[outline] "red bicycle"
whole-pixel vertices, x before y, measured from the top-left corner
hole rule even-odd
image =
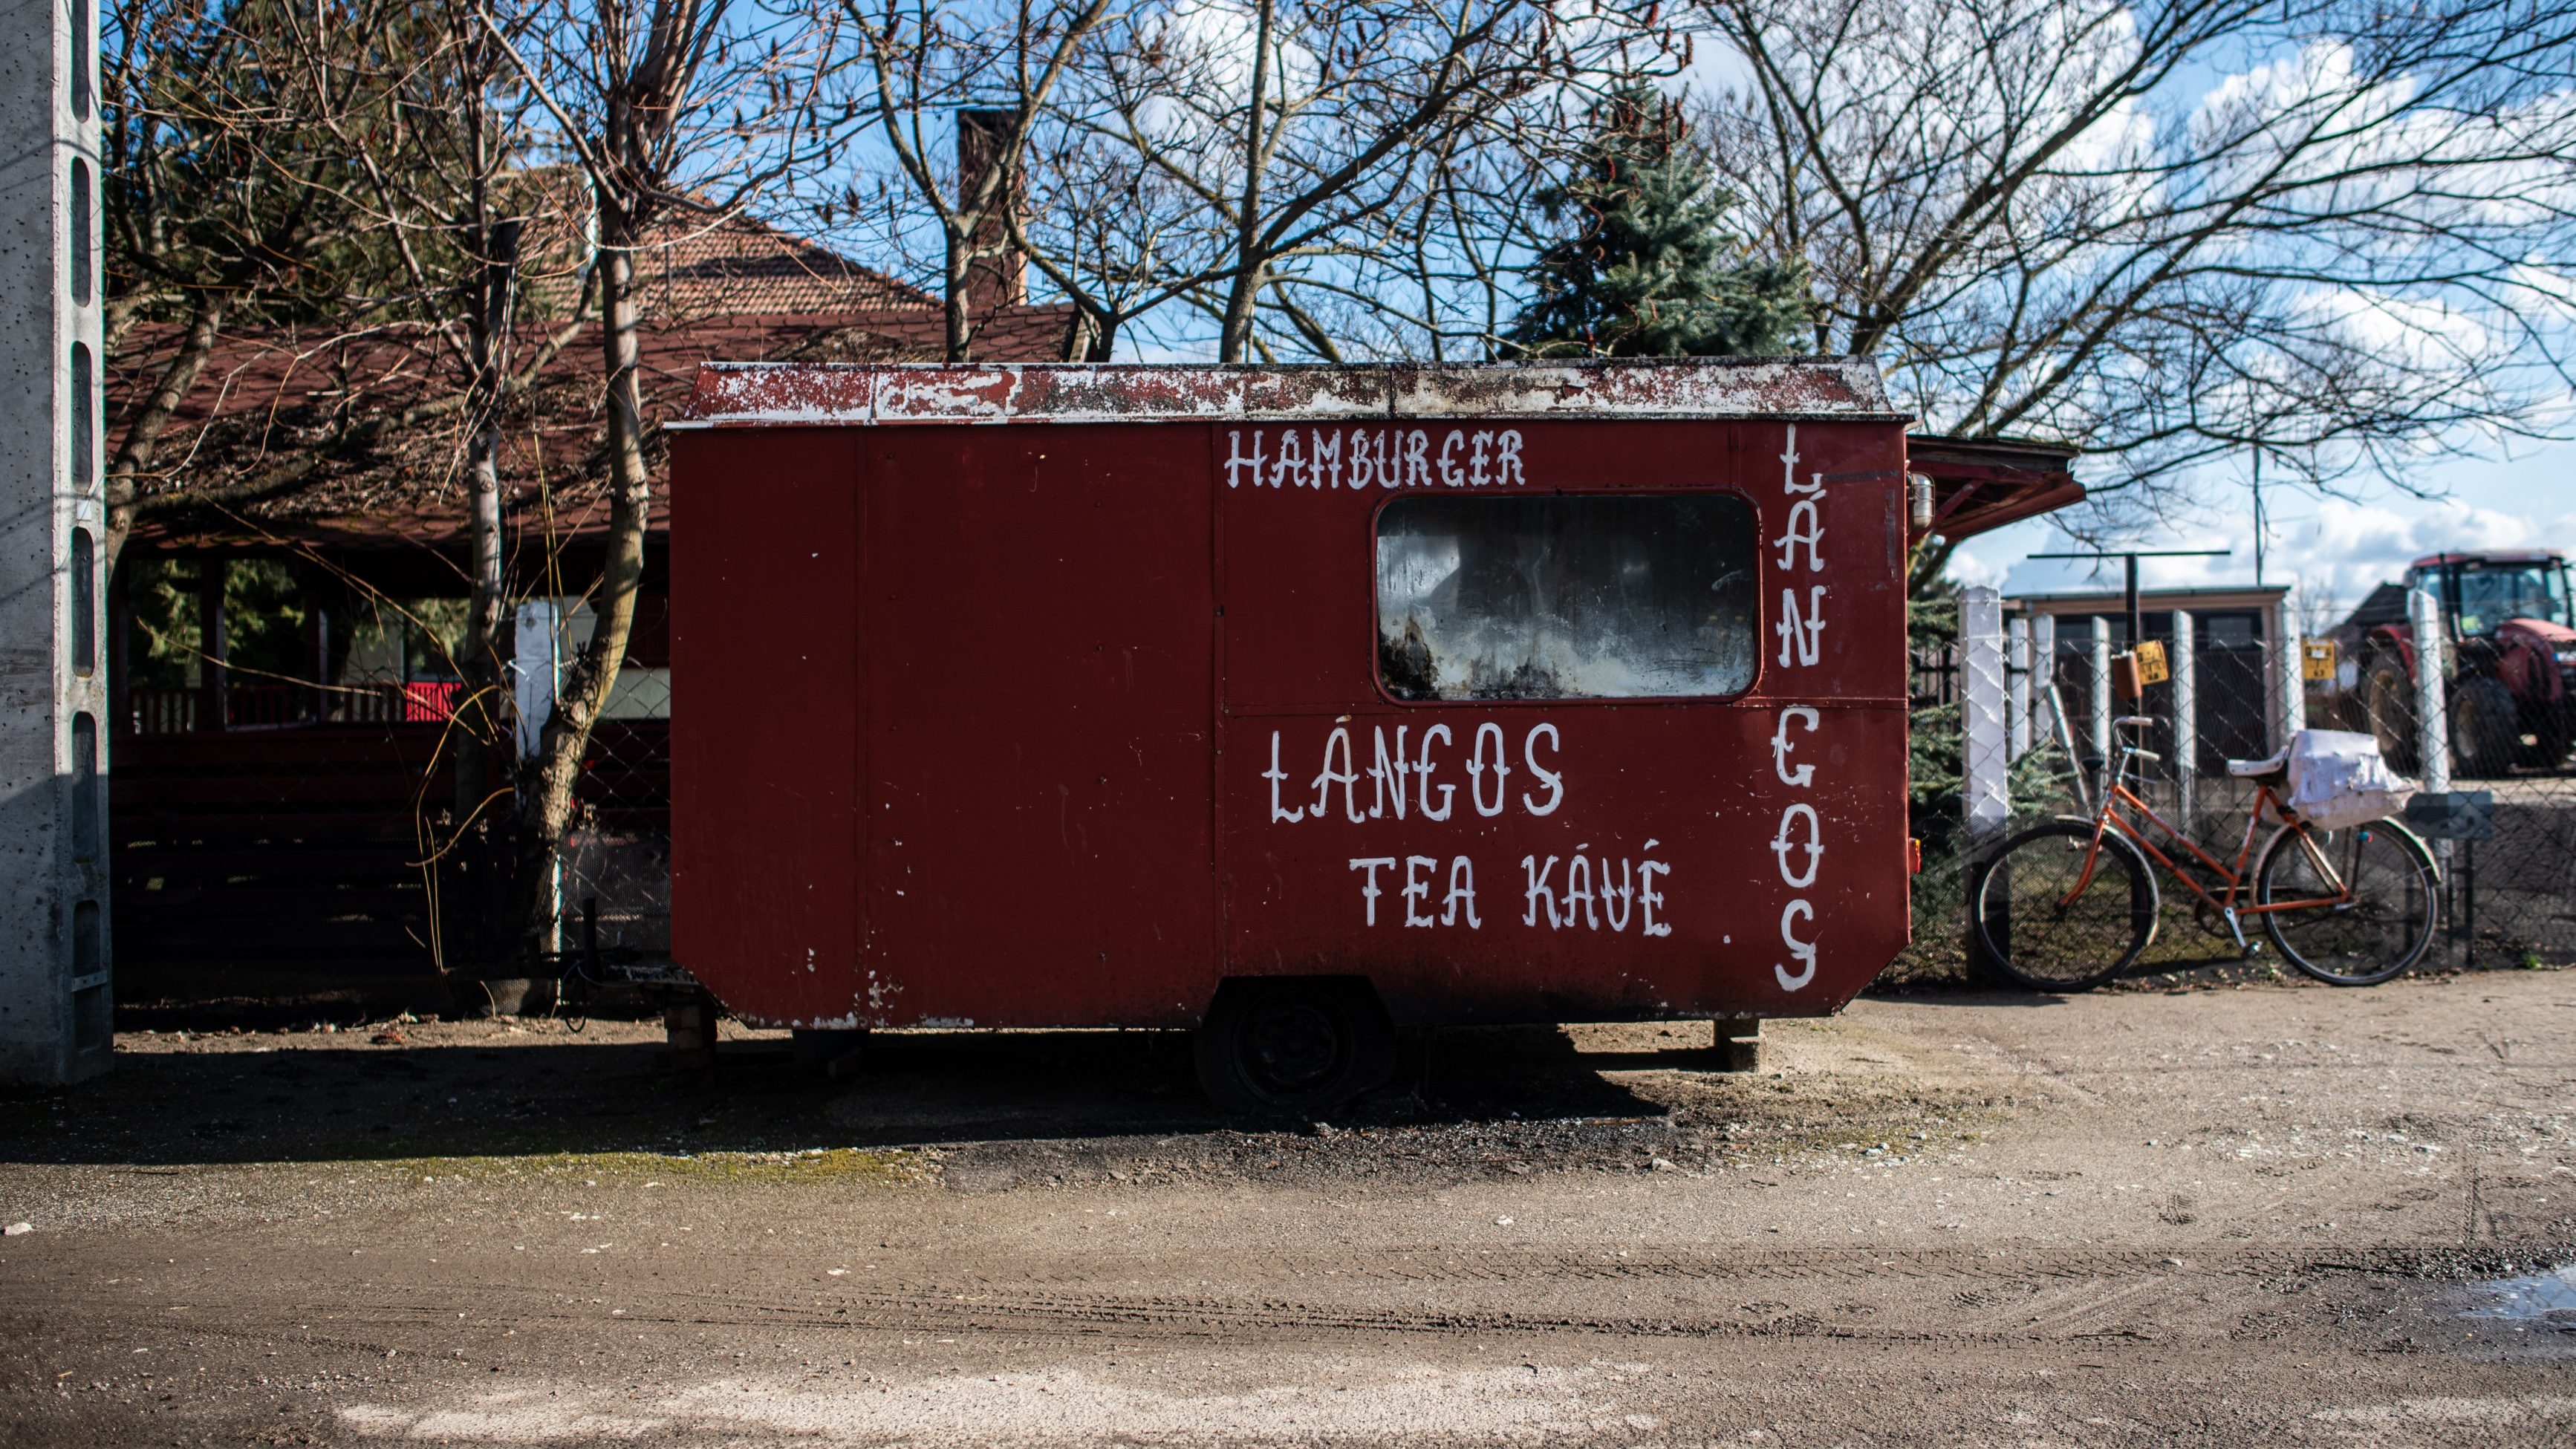
[[[2337,831],[2318,830],[2286,805],[2287,750],[2258,761],[2229,761],[2229,774],[2252,781],[2258,790],[2232,864],[2219,860],[2156,814],[2128,785],[2132,763],[2162,758],[2123,735],[2115,770],[2090,818],[2056,819],[2013,835],[1978,869],[1970,888],[1971,924],[1987,954],[2006,974],[2038,990],[2089,990],[2132,966],[2155,937],[2163,903],[2150,859],[2194,893],[2201,925],[2250,954],[2246,919],[2255,916],[2285,959],[2314,977],[2338,985],[2372,985],[2414,966],[2432,941],[2438,910],[2438,869],[2421,839],[2391,819]],[[2118,731],[2151,729],[2155,719],[2131,716],[2114,721]],[[2280,823],[2256,850],[2256,835],[2267,810]],[[2161,849],[2144,827],[2152,826],[2189,864]]]

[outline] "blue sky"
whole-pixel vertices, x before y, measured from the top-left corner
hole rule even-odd
[[[2576,552],[2576,442],[2523,443],[2504,459],[2459,454],[2426,464],[2408,476],[2410,484],[2441,496],[2419,499],[2381,479],[2344,484],[2348,498],[2324,498],[2278,485],[2267,471],[2266,506],[2270,519],[2264,582],[2327,590],[2347,610],[2378,581],[2395,579],[2411,558],[2443,548],[2556,548]],[[2148,587],[2253,583],[2252,520],[2242,474],[2231,482],[2212,477],[2196,491],[2204,500],[2199,516],[2137,546],[2151,548],[2230,548],[2230,558],[2144,560],[2141,581]],[[2116,564],[2094,576],[2083,562],[2028,561],[2028,554],[2072,547],[2046,520],[2035,520],[1966,541],[1954,557],[1953,574],[1963,582],[2001,585],[2008,592],[2059,591],[2120,584]]]
[[[2553,547],[2576,552],[2576,442],[2487,441],[2477,448],[2428,444],[2398,481],[2378,476],[2341,480],[2331,497],[2286,486],[2285,469],[2266,468],[2266,583],[2299,585],[2347,609],[2379,582],[2396,578],[2411,559],[2440,549]],[[2177,549],[2228,548],[2230,557],[2144,560],[2141,582],[2152,587],[2254,583],[2253,521],[2245,471],[2240,467],[2205,470],[2187,483],[2197,505],[2127,546]],[[1962,582],[2000,585],[2012,593],[2119,587],[2119,567],[2027,559],[2031,553],[2079,548],[2043,519],[1967,541],[1954,557],[1951,574]],[[2187,110],[2255,64],[2282,59],[2287,53],[2277,33],[2250,30],[2241,40],[2210,47],[2164,83],[2158,104]],[[1741,58],[1705,38],[1685,83],[1706,94],[1749,81]],[[2543,421],[2561,431],[2576,431],[2576,394],[2569,395]],[[2101,476],[2112,471],[2108,461],[2094,465]]]

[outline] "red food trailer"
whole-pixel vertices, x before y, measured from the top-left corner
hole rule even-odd
[[[1764,359],[1438,367],[912,366],[707,365],[672,444],[673,955],[743,1020],[825,1032],[890,1027],[1197,1027],[1202,1080],[1221,1103],[1290,1110],[1326,1106],[1384,1075],[1396,1027],[1473,1023],[1823,1015],[1841,1008],[1908,940],[1905,424],[1866,361]]]

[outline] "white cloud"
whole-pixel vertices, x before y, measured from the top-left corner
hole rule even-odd
[[[2531,490],[2528,511],[2451,499],[2419,500],[2403,497],[2359,502],[2335,498],[2284,504],[2284,516],[2276,516],[2267,547],[2264,583],[2327,593],[2347,609],[2381,582],[2396,580],[2417,557],[2446,550],[2555,549],[2576,553],[2576,511],[2562,511],[2576,491]],[[2120,564],[2029,559],[2031,553],[2077,550],[2043,523],[2036,521],[1970,540],[1954,557],[1950,575],[1960,583],[2000,586],[2008,593],[2116,591],[2123,583]],[[2178,529],[2135,546],[2154,549],[2226,548],[2228,557],[2147,559],[2141,563],[2141,586],[2152,589],[2243,586],[2254,581],[2250,529],[2243,520]]]
[[[2325,499],[2309,520],[2285,530],[2278,556],[2295,561],[2300,577],[2331,587],[2338,598],[2353,601],[2379,582],[2396,580],[2414,558],[2446,550],[2565,548],[2576,543],[2576,513],[2550,519],[2447,499],[2420,504],[2403,511],[2387,504]]]

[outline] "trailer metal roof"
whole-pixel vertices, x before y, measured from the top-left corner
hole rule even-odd
[[[1146,364],[913,365],[703,364],[680,429],[782,426],[1488,418],[1749,419],[1899,421],[1875,364],[1861,358],[1767,357],[1411,365],[1306,365],[1267,367]]]
[[[1964,539],[2068,506],[2085,498],[2085,489],[2072,478],[2072,461],[2082,451],[2072,445],[2025,439],[1967,438],[1912,433],[1907,440],[1908,470],[1934,480],[1935,509],[1929,530],[1910,530],[1910,542],[1930,532],[1952,540]]]

